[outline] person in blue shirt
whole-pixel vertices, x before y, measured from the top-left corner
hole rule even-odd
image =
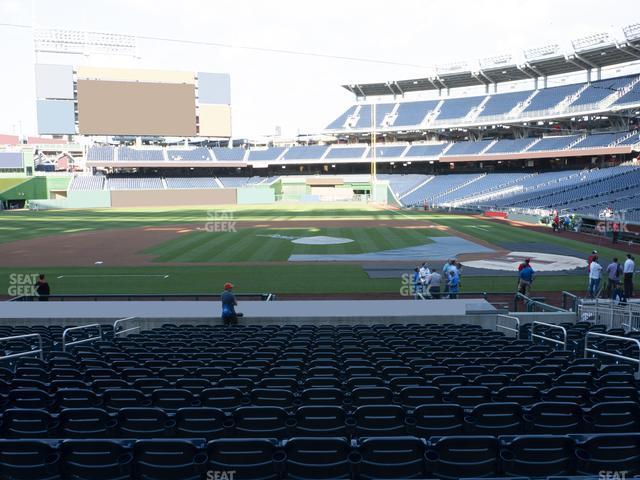
[[[459,291],[460,279],[459,272],[457,268],[450,268],[448,272],[449,278],[448,283],[447,281],[448,286],[449,298],[452,299],[456,299]]]
[[[519,273],[519,280],[518,291],[522,294],[528,296],[534,277],[535,273],[527,258],[524,266]]]
[[[418,293],[422,294],[422,280],[420,274],[420,270],[417,266],[414,270],[413,278],[412,279],[414,295],[414,299],[418,299],[419,298]]]
[[[242,317],[244,315],[241,313],[237,313],[235,310],[235,306],[237,306],[237,302],[232,292],[234,285],[228,282],[224,284],[224,290],[221,295],[222,309],[222,320],[225,325],[237,324],[238,317]]]

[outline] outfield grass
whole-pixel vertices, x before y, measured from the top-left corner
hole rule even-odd
[[[381,279],[370,279],[359,265],[345,264],[284,265],[280,264],[257,266],[244,264],[235,266],[205,266],[171,267],[157,266],[130,268],[105,268],[101,267],[81,268],[46,268],[39,270],[26,268],[18,269],[0,268],[0,295],[11,295],[9,290],[11,275],[45,273],[51,286],[53,294],[157,294],[180,293],[219,293],[224,283],[231,280],[235,285],[238,293],[315,294],[400,293],[403,284],[401,278]],[[466,277],[462,276],[462,292],[515,292],[516,277]],[[584,291],[587,282],[582,275],[564,276],[541,276],[535,281],[533,291]]]
[[[112,268],[100,266],[81,268],[0,268],[0,295],[9,291],[11,273],[47,273],[54,293],[217,293],[225,281],[235,282],[241,292],[271,292],[284,294],[395,293],[400,291],[401,279],[370,279],[359,265],[332,264],[290,264],[254,265],[258,261],[284,261],[291,254],[318,253],[357,253],[409,246],[427,242],[429,237],[447,234],[435,229],[394,229],[393,220],[420,220],[431,221],[493,244],[510,243],[544,243],[583,252],[586,257],[593,248],[592,244],[571,240],[560,235],[550,235],[497,222],[470,217],[388,210],[368,205],[292,205],[271,206],[232,206],[221,211],[233,214],[233,220],[292,222],[287,228],[268,230],[283,235],[297,236],[322,235],[354,238],[354,243],[329,246],[311,246],[295,245],[286,240],[256,237],[258,230],[254,228],[239,229],[237,233],[218,234],[205,232],[187,233],[179,238],[148,249],[145,253],[154,255],[159,263],[153,266]],[[0,212],[0,242],[84,231],[149,226],[192,225],[204,227],[211,218],[208,207],[197,208],[88,210],[32,212],[26,211]],[[539,276],[534,285],[534,291],[584,290],[586,282],[583,274]],[[513,291],[515,287],[515,276],[463,277],[462,291]],[[297,228],[295,222],[309,220],[350,220],[389,220],[386,226],[374,228]],[[166,266],[159,262],[239,262],[234,266]],[[608,247],[597,247],[604,259],[621,253]]]
[[[435,229],[407,229],[387,227],[343,228],[250,228],[238,230],[234,232],[213,232],[201,231],[185,234],[162,244],[146,249],[145,253],[155,255],[155,261],[162,262],[251,262],[286,261],[293,254],[356,254],[398,248],[402,248],[431,243],[430,236],[441,236],[445,233]],[[313,236],[328,236],[352,239],[354,242],[332,245],[305,245],[292,243],[293,237],[310,237]],[[289,238],[272,238],[272,234]]]
[[[0,211],[0,243],[60,234],[107,229],[118,229],[148,226],[163,226],[193,224],[205,226],[216,213],[232,214],[233,220],[246,221],[294,221],[317,220],[395,220],[426,218],[426,213],[417,212],[401,215],[393,211],[365,204],[355,206],[351,203],[319,205],[313,204],[284,204],[278,207],[249,205],[182,208],[160,208],[154,209],[142,208],[33,211]]]

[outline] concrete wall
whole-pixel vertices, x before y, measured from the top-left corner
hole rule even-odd
[[[270,187],[246,187],[246,188],[237,188],[237,204],[269,204],[275,202],[275,190]]]
[[[183,190],[119,190],[111,191],[111,206],[116,207],[136,207],[177,206],[206,205],[233,204],[237,203],[236,189],[185,189]]]

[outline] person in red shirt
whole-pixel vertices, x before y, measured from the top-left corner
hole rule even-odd
[[[593,250],[591,255],[588,258],[588,264],[587,271],[589,274],[591,264],[594,260],[594,257],[597,257],[598,253],[596,250]]]

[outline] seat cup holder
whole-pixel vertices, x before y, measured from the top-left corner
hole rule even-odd
[[[297,426],[297,420],[294,418],[290,418],[287,418],[285,422],[285,426],[288,428],[293,429]]]
[[[175,420],[171,419],[170,419],[165,422],[165,427],[168,428],[173,428],[177,425],[176,424]]]
[[[514,460],[514,456],[513,452],[509,450],[504,449],[502,450],[501,450],[499,454],[501,459],[502,460],[506,462],[511,462]]]
[[[133,460],[133,455],[130,453],[122,453],[118,458],[118,464],[122,466],[122,465],[126,465],[130,464]]]
[[[282,475],[285,469],[285,465],[287,458],[285,450],[276,450],[273,454],[272,460],[276,473]]]
[[[48,465],[52,465],[57,463],[59,462],[61,457],[60,454],[56,453],[52,453],[47,455],[44,460],[44,463]]]
[[[106,422],[105,421],[105,426],[107,429],[111,429],[116,428],[118,424],[116,419],[111,419]]]
[[[229,418],[223,421],[223,427],[226,429],[233,429],[235,426],[235,422],[233,419]]]
[[[208,459],[207,455],[203,453],[198,453],[194,455],[193,460],[194,464],[198,465],[202,465],[207,463]]]
[[[575,451],[575,455],[577,459],[582,461],[584,462],[589,461],[591,460],[591,456],[585,449],[581,448],[576,448]]]
[[[436,463],[439,459],[439,454],[434,450],[427,450],[424,455],[425,461],[431,463]]]

